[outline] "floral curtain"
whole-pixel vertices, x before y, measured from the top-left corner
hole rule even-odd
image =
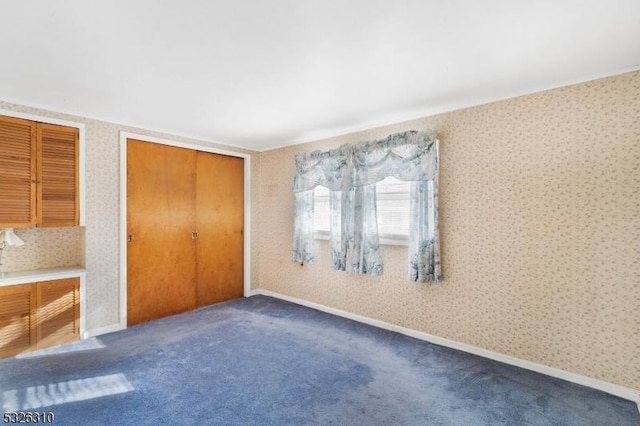
[[[435,132],[408,131],[391,135],[381,140],[342,146],[338,149],[324,152],[301,153],[296,156],[296,174],[294,179],[295,213],[293,260],[297,262],[308,262],[313,260],[313,189],[320,184],[330,189],[331,218],[330,239],[332,265],[336,269],[358,274],[379,275],[383,271],[377,230],[375,184],[389,176],[411,183],[411,196],[409,258],[409,276],[414,281],[422,282],[439,281],[440,275],[438,220],[438,143]]]
[[[345,191],[332,191],[330,198],[330,240],[332,265],[334,269],[358,274],[371,275],[380,275],[382,271],[382,263],[378,237],[375,184],[351,188]]]
[[[409,276],[412,281],[421,282],[437,282],[441,277],[440,256],[439,243],[437,197],[438,179],[436,175],[435,180],[411,182],[410,208],[409,253]]]
[[[314,260],[313,249],[313,225],[314,195],[313,190],[294,193],[294,207],[295,211],[294,224],[293,261],[302,264],[310,262]]]

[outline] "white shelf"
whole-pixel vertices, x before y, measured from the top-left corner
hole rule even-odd
[[[87,270],[80,266],[74,266],[72,267],[68,267],[54,268],[13,272],[9,272],[1,276],[0,277],[0,286],[4,286],[21,284],[60,279],[78,277],[84,277]]]

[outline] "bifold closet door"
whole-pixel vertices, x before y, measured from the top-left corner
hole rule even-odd
[[[243,296],[244,268],[244,159],[230,156],[202,152],[198,152],[197,158],[196,193],[196,215],[198,235],[197,246],[197,295],[198,307]]]
[[[127,254],[127,285],[128,325],[135,324],[193,309],[196,305],[196,240],[192,234],[195,230],[195,195],[196,151],[175,147],[129,139],[127,143],[127,223],[128,231]]]

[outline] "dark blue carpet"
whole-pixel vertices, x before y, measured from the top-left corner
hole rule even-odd
[[[267,297],[257,296],[216,305],[39,353],[0,361],[0,403],[4,411],[54,412],[55,424],[68,425],[463,425],[640,425],[640,415],[634,403],[588,388],[421,341]]]

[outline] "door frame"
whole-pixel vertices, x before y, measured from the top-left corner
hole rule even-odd
[[[120,131],[120,230],[119,235],[120,261],[119,288],[120,294],[119,311],[119,328],[123,329],[127,328],[127,193],[127,139],[133,139],[153,143],[236,157],[244,158],[244,230],[243,234],[244,240],[244,272],[243,295],[248,298],[251,294],[251,160],[251,155],[243,152],[226,150],[206,145],[182,142],[122,131]]]

